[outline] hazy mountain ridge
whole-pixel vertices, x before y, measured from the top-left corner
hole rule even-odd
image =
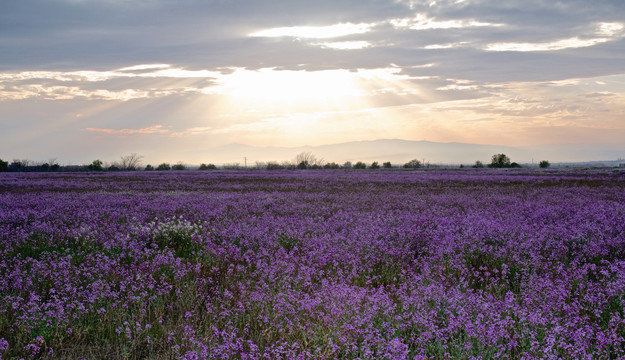
[[[206,156],[210,158],[219,159],[224,163],[238,163],[242,165],[247,160],[247,165],[253,165],[257,162],[278,161],[292,161],[300,152],[311,152],[318,158],[322,158],[326,161],[340,163],[361,161],[369,163],[373,161],[384,162],[389,161],[397,165],[413,159],[424,160],[433,164],[473,164],[477,159],[487,164],[494,153],[505,153],[513,161],[521,163],[537,163],[541,160],[548,160],[552,162],[574,162],[607,161],[625,158],[625,142],[621,143],[549,144],[523,147],[461,143],[448,143],[394,139],[381,139],[379,140],[356,141],[316,146],[284,147],[261,147],[235,143],[208,149]]]

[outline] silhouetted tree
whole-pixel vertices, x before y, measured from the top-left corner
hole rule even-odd
[[[353,165],[353,168],[356,169],[366,169],[367,165],[363,162],[359,161],[357,163]]]
[[[383,168],[392,168],[392,165],[390,161],[388,162],[384,162],[383,164]]]
[[[510,162],[510,158],[504,154],[502,152],[501,154],[497,154],[493,155],[491,159],[491,164],[490,162],[489,167],[494,168],[503,168],[510,167],[511,163]]]
[[[404,168],[410,168],[414,169],[422,167],[422,163],[418,160],[417,159],[413,159],[403,165]]]
[[[161,163],[161,164],[157,166],[156,170],[159,171],[163,171],[170,170],[171,168],[170,164],[166,163]]]
[[[0,160],[0,172],[4,172],[8,171],[8,162],[1,159]]]
[[[147,171],[153,171],[154,169],[155,168],[151,165],[150,164],[146,165],[146,166],[144,170]]]
[[[269,161],[266,166],[266,169],[269,170],[280,170],[286,168],[283,166],[275,161]]]
[[[310,167],[314,167],[315,165],[322,166],[324,161],[322,158],[320,159],[315,156],[312,152],[302,152],[295,156],[295,163],[298,169],[305,169]]]
[[[213,164],[206,164],[202,163],[199,168],[199,170],[215,170],[216,168],[217,167]]]
[[[549,168],[551,164],[546,160],[542,160],[541,162],[540,160],[539,167],[542,168]]]
[[[140,167],[141,161],[143,157],[135,153],[132,153],[132,154],[124,156],[121,157],[121,162],[118,164],[114,164],[118,167],[123,170],[135,170]]]
[[[375,161],[370,165],[370,169],[379,169],[380,167],[377,161]]]
[[[92,163],[87,166],[87,170],[90,171],[102,171],[103,169],[103,165],[102,161],[98,160],[94,160]]]
[[[184,170],[186,169],[185,165],[182,164],[182,163],[178,163],[174,165],[170,168],[173,170]]]
[[[484,164],[480,161],[478,159],[472,167],[475,168],[484,168]]]

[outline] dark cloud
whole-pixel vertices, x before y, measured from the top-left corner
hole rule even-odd
[[[391,62],[407,66],[428,62],[441,64],[437,71],[450,71],[443,75],[462,78],[501,79],[567,77],[576,72],[583,76],[623,72],[622,60],[625,50],[622,40],[598,45],[579,51],[562,51],[555,53],[499,54],[483,51],[488,44],[503,42],[541,43],[576,37],[590,37],[597,22],[615,22],[625,18],[625,5],[619,1],[570,1],[564,2],[542,1],[437,1],[433,7],[427,2],[363,0],[353,1],[209,1],[191,0],[183,1],[151,0],[138,1],[116,0],[101,1],[85,0],[5,0],[0,7],[0,70],[49,69],[108,69],[144,63],[167,63],[190,68],[211,68],[232,66],[253,68],[274,67],[285,69],[301,69],[303,64],[310,70],[333,68],[369,68],[386,66]],[[344,37],[340,41],[353,40],[368,41],[371,47],[359,50],[335,50],[313,45],[314,41],[291,38],[248,38],[251,32],[273,27],[328,25],[347,22],[373,24],[371,32]],[[394,27],[388,22],[393,19],[414,19],[419,14],[432,21],[471,21],[502,25],[413,30]],[[440,47],[459,43],[464,45],[453,49]]]

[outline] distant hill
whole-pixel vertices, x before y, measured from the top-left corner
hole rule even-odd
[[[589,162],[625,158],[625,143],[583,144],[555,144],[519,147],[462,143],[447,143],[424,141],[415,141],[395,139],[367,140],[317,146],[287,147],[260,147],[241,144],[231,144],[208,149],[202,158],[213,159],[217,163],[238,163],[242,165],[246,156],[248,165],[253,165],[257,162],[293,160],[296,155],[302,152],[311,152],[317,157],[327,161],[340,163],[361,161],[369,163],[373,161],[383,162],[390,161],[397,165],[413,159],[424,160],[433,164],[473,164],[477,159],[487,164],[494,153],[505,153],[513,161],[521,163],[537,163],[545,158],[551,162]]]

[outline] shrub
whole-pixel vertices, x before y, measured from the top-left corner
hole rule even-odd
[[[489,165],[490,168],[506,168],[511,167],[511,163],[509,157],[502,153],[501,154],[497,154],[493,155],[491,159],[491,163]]]
[[[166,163],[161,163],[156,169],[157,171],[170,170],[171,170],[171,168],[170,164]]]
[[[123,157],[122,155],[120,163],[114,166],[118,167],[123,170],[134,170],[138,169],[141,163],[142,156],[135,153],[132,154],[124,156]]]
[[[356,169],[366,169],[367,166],[366,165],[364,162],[359,161],[355,164],[354,164],[353,168]]]
[[[8,162],[1,159],[0,160],[0,172],[4,172],[8,171]]]
[[[298,169],[304,169],[309,168],[315,165],[319,165],[320,167],[323,163],[325,161],[321,158],[317,158],[313,153],[309,152],[302,152],[295,157],[295,164],[299,164],[297,166]]]
[[[26,170],[26,166],[25,165],[22,161],[18,160],[13,160],[8,166],[8,171],[17,172]]]
[[[549,161],[545,160],[541,160],[543,161],[540,161],[539,166],[541,168],[549,168],[550,166],[550,165]]]
[[[146,171],[150,171],[154,170],[154,167],[152,165],[148,164],[148,166],[147,164],[144,170]]]
[[[392,165],[390,161],[388,162],[384,162],[382,166],[387,169],[392,168]]]
[[[274,161],[269,161],[266,165],[266,169],[269,170],[279,170],[284,169],[284,166],[280,165],[278,162]]]
[[[475,168],[484,168],[484,164],[480,161],[478,159],[472,167]]]
[[[370,165],[370,169],[379,169],[380,167],[377,161],[375,161]]]
[[[87,170],[90,171],[102,171],[103,169],[103,165],[102,161],[98,160],[94,160],[92,163],[87,166]]]
[[[213,164],[206,164],[202,163],[199,168],[199,170],[214,170],[218,168]]]
[[[178,163],[174,165],[170,168],[173,170],[184,170],[186,169],[185,165],[182,164],[182,163]]]
[[[404,168],[410,168],[414,169],[422,167],[422,163],[418,160],[417,159],[413,159],[403,165]]]

